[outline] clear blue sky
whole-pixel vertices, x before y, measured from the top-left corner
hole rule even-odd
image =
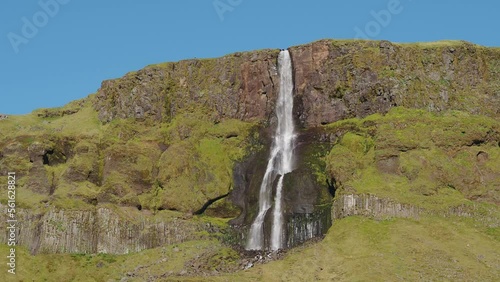
[[[0,14],[0,113],[11,114],[25,114],[37,108],[62,106],[68,102],[96,92],[102,80],[119,77],[130,71],[139,69],[149,64],[192,58],[218,57],[232,52],[266,48],[284,48],[325,38],[353,38],[357,36],[357,28],[364,32],[364,36],[373,39],[385,39],[398,42],[432,41],[447,39],[460,39],[487,46],[500,46],[498,31],[500,24],[500,1],[414,0],[399,0],[318,0],[314,1],[274,0],[107,0],[41,0],[41,3],[53,3],[45,9],[40,5],[39,0],[3,0]],[[380,15],[378,22],[373,12]]]

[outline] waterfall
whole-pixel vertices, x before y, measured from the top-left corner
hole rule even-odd
[[[279,174],[279,176],[274,203],[272,218],[272,225],[270,243],[271,250],[275,250],[283,248],[284,227],[282,205],[283,181],[284,175],[293,170],[293,154],[295,134],[294,135],[293,113],[293,89],[292,66],[290,55],[286,49],[280,52],[278,60],[278,68],[280,75],[280,86],[276,110],[276,114],[278,122],[274,136],[269,158],[265,173],[260,187],[259,198],[259,208],[257,216],[252,224],[250,228],[247,245],[247,250],[262,250],[264,247],[264,233],[263,226],[266,214],[273,204],[272,199],[273,182]]]

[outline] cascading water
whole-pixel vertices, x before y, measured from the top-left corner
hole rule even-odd
[[[250,229],[249,236],[246,248],[249,250],[262,250],[264,247],[264,233],[263,226],[265,217],[267,212],[272,206],[272,193],[274,180],[279,174],[279,178],[276,190],[272,220],[272,226],[270,242],[270,250],[276,250],[283,247],[283,222],[282,199],[283,181],[284,175],[293,170],[293,157],[294,141],[295,137],[292,111],[293,109],[293,89],[292,66],[290,55],[286,49],[280,52],[278,60],[278,68],[280,75],[280,87],[278,99],[276,107],[276,114],[278,122],[265,174],[260,187],[259,200],[259,211]]]

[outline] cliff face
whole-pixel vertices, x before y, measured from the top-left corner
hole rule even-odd
[[[500,54],[498,50],[481,47],[464,42],[417,44],[395,44],[385,41],[336,41],[325,40],[290,48],[294,63],[297,104],[295,110],[300,122],[307,127],[331,123],[345,118],[364,117],[370,114],[387,112],[391,107],[398,106],[427,109],[433,113],[452,109],[498,117],[500,110],[497,106],[500,102],[499,88],[500,70]]]
[[[294,110],[301,124],[306,127],[313,127],[352,117],[362,117],[375,113],[382,113],[395,106],[403,106],[409,108],[423,108],[436,112],[453,109],[497,117],[500,111],[495,105],[499,104],[500,50],[482,47],[465,42],[444,42],[417,44],[396,44],[385,41],[340,41],[324,40],[290,48],[294,66],[296,104]],[[278,80],[276,66],[278,50],[265,50],[245,53],[238,53],[217,59],[191,60],[152,66],[119,79],[105,81],[98,92],[95,107],[99,112],[100,120],[106,122],[116,118],[152,118],[156,120],[168,120],[178,111],[196,103],[207,107],[214,115],[214,119],[227,118],[268,120],[273,114]]]
[[[417,219],[421,217],[432,216],[445,218],[454,217],[459,217],[471,219],[482,225],[492,228],[498,228],[500,225],[500,221],[497,210],[493,207],[487,208],[477,205],[459,205],[452,208],[438,211],[429,210],[409,204],[403,204],[387,198],[381,198],[374,195],[360,194],[342,194],[333,201],[331,212],[332,220],[338,220],[352,216],[359,216],[371,218],[378,220],[398,218],[406,218]]]
[[[129,74],[119,79],[104,81],[96,96],[95,108],[99,113],[99,119],[105,123],[117,118],[152,119],[156,121],[169,121],[180,111],[184,109],[203,107],[211,114],[208,118],[215,121],[227,118],[233,118],[241,120],[268,119],[273,112],[277,88],[279,84],[276,66],[278,50],[264,50],[255,52],[237,53],[216,59],[196,59],[150,66],[142,70]]]
[[[17,211],[18,228],[17,235],[18,244],[26,246],[32,254],[43,253],[97,253],[124,254],[157,247],[167,244],[174,244],[199,238],[198,233],[203,230],[207,230],[206,225],[182,219],[177,217],[153,216],[147,213],[141,213],[130,208],[125,208],[114,210],[104,207],[98,207],[93,210],[64,210],[52,208],[44,212],[35,212],[31,210],[21,209]],[[0,204],[0,210],[3,211],[1,219],[6,222],[7,207]],[[7,242],[6,232],[1,232],[0,237],[0,242]]]
[[[19,205],[24,209],[21,242],[36,252],[99,252],[122,253],[192,239],[189,234],[201,230],[198,225],[185,221],[158,220],[139,214],[137,221],[121,217],[103,205],[153,212],[174,211],[185,213],[204,212],[209,215],[235,219],[231,223],[244,228],[254,218],[258,191],[267,159],[271,131],[276,122],[274,111],[279,82],[276,66],[279,49],[234,54],[215,59],[191,60],[150,66],[117,79],[104,81],[96,94],[58,109],[41,109],[30,115],[1,120],[0,153],[0,172],[15,171],[18,176]],[[298,169],[285,177],[288,189],[284,201],[288,220],[289,246],[293,246],[311,237],[309,233],[319,236],[328,229],[331,214],[320,209],[330,203],[336,191],[349,194],[373,194],[388,201],[382,210],[401,215],[422,209],[449,209],[473,202],[488,205],[500,203],[500,146],[500,50],[482,47],[463,42],[443,42],[423,44],[395,44],[384,41],[321,41],[290,48],[294,66],[295,98],[294,110],[299,133],[296,151]],[[347,211],[361,203],[376,213],[378,199],[346,206]],[[46,204],[50,209],[45,214],[33,212]]]
[[[354,216],[358,215],[362,216],[371,217],[378,219],[398,217],[407,218],[418,218],[423,211],[424,210],[411,205],[394,202],[388,199],[379,198],[373,195],[358,195],[350,194],[348,195],[340,195],[334,202],[332,209],[332,218],[338,220],[350,216]]]

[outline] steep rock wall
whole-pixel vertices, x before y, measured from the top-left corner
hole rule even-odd
[[[96,96],[95,108],[99,113],[100,121],[107,122],[119,118],[152,119],[156,121],[169,121],[180,111],[196,107],[205,107],[210,114],[209,118],[215,121],[225,118],[236,118],[242,120],[261,119],[267,119],[273,112],[279,78],[276,69],[278,50],[263,50],[254,52],[238,53],[215,59],[196,59],[150,66],[136,72],[130,73],[118,79],[104,81]]]
[[[373,195],[368,195],[344,194],[335,199],[332,208],[332,217],[334,220],[357,215],[371,217],[379,219],[392,217],[413,218],[417,218],[424,210],[411,205],[407,205],[395,202],[388,199],[380,198]]]
[[[332,220],[337,220],[351,216],[363,216],[377,219],[400,218],[418,218],[423,215],[430,215],[446,217],[455,216],[468,218],[472,218],[491,228],[496,228],[500,226],[500,218],[495,213],[494,209],[480,209],[474,205],[470,206],[461,205],[447,210],[439,211],[428,210],[409,204],[402,204],[386,198],[380,198],[374,195],[362,194],[344,194],[337,197],[334,201],[332,207]]]
[[[442,42],[418,44],[394,44],[387,41],[342,41],[322,40],[308,44],[290,48],[294,64],[296,97],[295,113],[302,125],[306,127],[312,127],[352,117],[363,117],[375,113],[383,113],[395,106],[403,106],[409,108],[421,108],[437,112],[451,109],[462,110],[475,114],[498,116],[500,112],[498,106],[500,102],[500,50],[492,48],[487,48],[465,42]]]
[[[139,251],[160,246],[166,244],[173,244],[197,238],[196,232],[204,229],[203,224],[177,218],[164,218],[152,216],[128,209],[112,210],[105,207],[97,207],[93,210],[64,210],[51,208],[45,212],[39,213],[32,210],[18,209],[16,215],[18,221],[17,230],[17,243],[27,247],[33,254],[42,253],[99,253],[122,254]],[[7,208],[5,205],[0,205],[2,211],[1,220],[6,223]],[[0,242],[7,244],[7,231],[0,232]]]
[[[303,126],[312,127],[352,117],[362,117],[379,112],[383,113],[395,105],[411,108],[423,108],[436,112],[452,109],[464,110],[471,113],[498,116],[500,110],[492,105],[500,104],[500,51],[495,48],[488,48],[461,41],[414,44],[396,44],[385,41],[356,41],[322,40],[308,44],[291,47],[290,51],[293,59],[296,103],[294,107],[295,115]],[[279,50],[263,50],[254,52],[237,53],[216,59],[188,60],[151,66],[117,79],[104,81],[97,94],[95,106],[103,123],[118,118],[151,118],[158,121],[171,119],[179,111],[201,105],[213,113],[211,119],[236,118],[242,120],[254,119],[267,121],[272,117],[277,88],[279,84],[276,67]]]

